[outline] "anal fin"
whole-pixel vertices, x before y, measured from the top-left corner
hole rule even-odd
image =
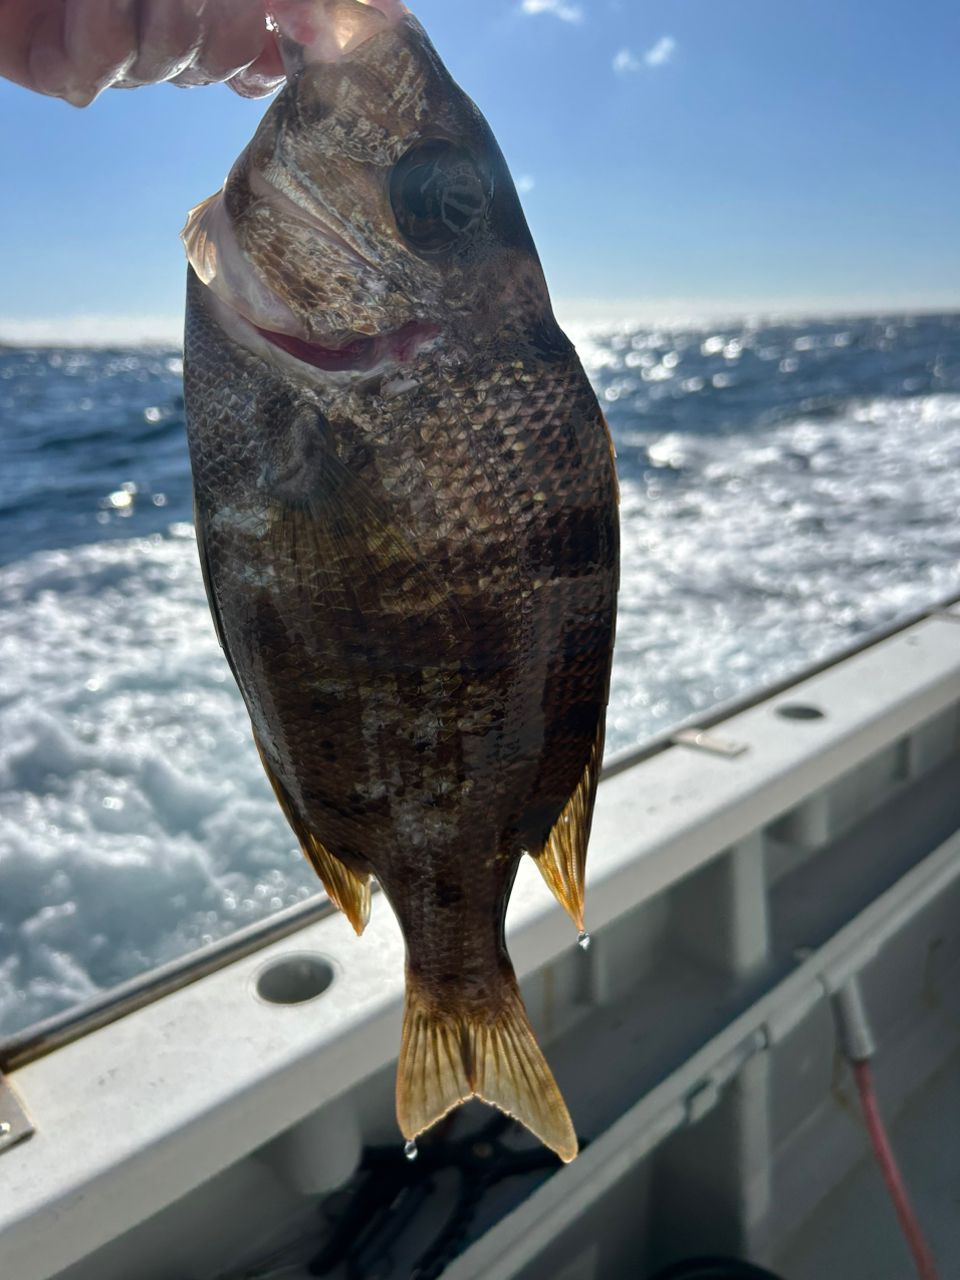
[[[579,931],[584,931],[584,901],[586,856],[604,744],[604,725],[602,719],[588,762],[580,781],[561,813],[542,849],[533,855],[539,870],[558,902],[570,916]]]
[[[328,896],[335,906],[343,912],[358,935],[362,935],[370,917],[371,899],[370,875],[357,875],[339,859],[332,855],[306,827],[297,814],[286,790],[274,773],[266,757],[257,735],[253,735],[263,765],[282,810],[299,841],[303,852],[322,882]]]
[[[500,1109],[523,1125],[566,1163],[575,1158],[579,1144],[566,1105],[535,1039],[513,974],[506,975],[491,1007],[482,1010],[466,1005],[459,1008],[442,1007],[430,1000],[414,976],[408,970],[406,1000],[397,1082],[397,1117],[404,1137],[413,1139],[461,1103],[475,1097]]]

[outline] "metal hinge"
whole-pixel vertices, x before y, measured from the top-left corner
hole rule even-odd
[[[31,1136],[34,1132],[34,1128],[11,1084],[0,1073],[0,1156],[15,1145]]]
[[[687,746],[727,758],[735,758],[747,752],[750,748],[746,743],[719,737],[705,730],[693,728],[679,731],[672,737],[671,742],[675,745]]]

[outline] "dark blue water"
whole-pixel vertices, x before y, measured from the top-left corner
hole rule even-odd
[[[0,478],[0,564],[36,551],[160,531],[191,516],[190,481],[185,442],[180,357],[176,351],[112,351],[0,349],[0,433],[4,462]],[[939,393],[960,393],[960,314],[911,318],[899,317],[681,331],[624,331],[586,342],[584,353],[617,439],[622,476],[639,480],[652,463],[636,432],[680,433],[708,437],[729,433],[758,433],[795,418],[839,417],[851,401],[884,397],[918,397]]]
[[[190,477],[185,441],[181,359],[176,351],[142,351],[25,350],[0,348],[0,438],[4,460],[0,480],[0,563],[9,563],[37,550],[132,536],[166,529],[171,522],[190,519]],[[122,485],[135,490],[125,495]]]
[[[610,361],[595,370],[595,381],[607,393],[608,415],[615,428],[651,427],[658,430],[710,434],[759,431],[798,417],[837,417],[851,401],[960,391],[960,313],[942,316],[874,318],[674,332],[622,333],[606,340]],[[677,358],[667,371],[660,362],[664,356]],[[658,380],[654,374],[671,373]]]

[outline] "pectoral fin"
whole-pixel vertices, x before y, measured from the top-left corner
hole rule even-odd
[[[387,493],[371,487],[336,454],[330,426],[314,406],[301,406],[284,426],[285,456],[277,458],[268,486],[270,501],[268,546],[278,565],[294,561],[310,570],[309,591],[317,606],[328,609],[333,626],[340,616],[366,612],[374,602],[384,617],[402,620],[412,615],[427,619],[434,630],[442,628],[452,642],[467,628],[465,618],[442,574],[429,564],[416,540],[400,522]]]
[[[312,833],[308,831],[296,811],[285,789],[273,771],[255,733],[254,738],[265,770],[284,814],[297,836],[304,854],[321,880],[329,898],[347,917],[358,936],[362,934],[369,919],[371,902],[370,875],[358,875],[328,851]]]
[[[563,810],[541,851],[534,856],[538,868],[559,903],[570,916],[579,931],[584,930],[584,893],[586,856],[604,742],[604,726],[602,720],[586,767],[579,783]]]

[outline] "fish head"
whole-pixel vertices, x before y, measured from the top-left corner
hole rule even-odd
[[[449,75],[420,25],[397,0],[272,0],[289,79],[219,193],[192,211],[183,236],[191,266],[212,294],[219,321],[230,337],[271,360],[291,358],[320,372],[361,374],[414,360],[425,347],[461,356],[474,348],[515,341],[519,330],[541,346],[557,331],[539,261],[505,161],[484,118]]]

